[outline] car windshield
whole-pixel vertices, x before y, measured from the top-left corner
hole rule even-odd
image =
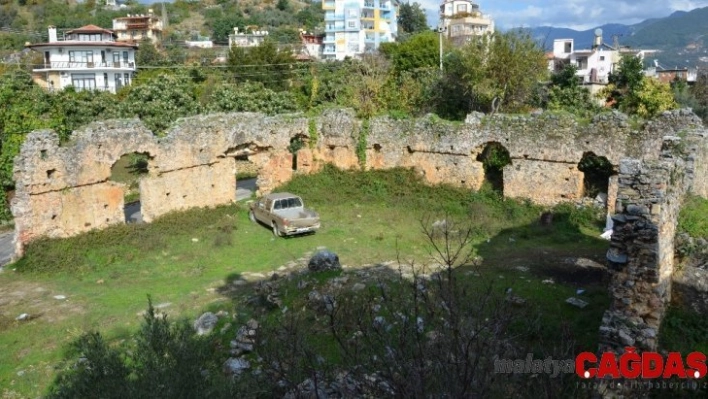
[[[296,197],[290,197],[292,198],[288,198],[277,200],[275,204],[274,209],[278,210],[279,209],[284,209],[302,207],[302,202],[300,198]]]

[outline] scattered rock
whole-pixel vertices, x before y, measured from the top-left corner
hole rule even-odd
[[[57,300],[65,300],[67,297],[64,295],[55,295],[53,298]]]
[[[23,313],[14,319],[17,321],[25,321],[30,320],[30,315],[27,313]]]
[[[104,284],[104,280],[102,279],[100,279],[95,282],[98,284]]]
[[[552,278],[548,278],[550,279],[542,280],[542,284],[554,284],[554,280]]]
[[[581,295],[586,291],[583,289],[577,289],[576,291],[576,295]]]
[[[259,328],[259,323],[254,319],[249,319],[246,324],[247,327],[252,330],[255,330]]]
[[[198,335],[202,335],[209,334],[213,329],[216,325],[218,321],[218,317],[211,312],[206,312],[199,317],[194,323],[194,328],[197,332]]]
[[[528,267],[524,266],[519,266],[515,267],[515,269],[521,272],[526,272],[530,269]]]
[[[626,331],[622,330],[620,330],[618,334],[619,338],[623,345],[629,346],[633,346],[635,342],[635,339],[630,336]]]
[[[357,291],[361,291],[365,289],[366,287],[364,284],[360,283],[356,283],[352,286],[351,290],[357,292]]]
[[[326,250],[322,250],[314,254],[308,263],[308,270],[315,272],[330,270],[340,270],[341,266],[338,255],[330,251]]]
[[[573,297],[567,298],[565,302],[580,308],[585,308],[588,304],[588,302],[586,302],[577,298]]]
[[[154,306],[155,309],[163,309],[168,307],[172,305],[171,303],[167,302],[163,303],[161,303]]]
[[[197,238],[192,238],[191,241],[197,243],[195,242],[199,242],[199,239]]]
[[[650,338],[656,338],[657,334],[657,333],[656,329],[652,328],[647,328],[642,330],[642,333],[645,337]]]
[[[606,258],[613,263],[624,264],[628,262],[628,258],[627,254],[622,252],[617,248],[611,247],[613,248],[609,248],[606,254]]]
[[[307,287],[309,283],[307,281],[303,280],[299,280],[297,286],[297,288],[301,290]]]
[[[251,368],[250,362],[242,357],[238,358],[230,358],[225,361],[223,368],[224,373],[228,375],[237,376],[241,374],[245,370]]]

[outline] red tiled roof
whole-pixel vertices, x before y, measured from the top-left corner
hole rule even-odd
[[[45,43],[37,43],[24,46],[29,48],[50,47],[75,46],[103,47],[113,47],[138,48],[138,44],[133,44],[121,42],[93,41],[75,41],[70,40],[66,41],[62,41]]]
[[[113,34],[113,31],[99,27],[95,25],[90,24],[76,29],[71,30],[66,32],[66,34],[81,33],[106,33]]]

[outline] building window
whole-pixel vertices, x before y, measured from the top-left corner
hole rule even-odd
[[[108,90],[108,74],[106,73],[103,74],[104,84],[104,89]]]
[[[121,75],[122,74],[117,73],[114,75],[115,83],[115,89],[116,91],[122,88]]]
[[[89,63],[93,63],[93,51],[69,51],[69,62],[85,64]]]
[[[86,90],[96,90],[96,85],[95,74],[71,74],[72,84],[77,91]]]
[[[123,51],[123,61],[127,64],[129,59],[129,55],[128,51]]]
[[[466,13],[467,11],[467,4],[459,4],[461,5],[457,5],[457,13]]]
[[[349,21],[348,24],[348,28],[355,28],[356,25],[354,21]]]
[[[130,75],[129,73],[125,73],[124,75],[124,79],[123,81],[125,85],[130,85]]]
[[[572,51],[572,42],[565,42],[564,45],[564,52],[567,53],[571,53]]]
[[[79,34],[78,36],[78,40],[81,41],[102,41],[102,35],[100,34]]]
[[[604,61],[605,60],[605,56],[600,56],[599,59],[600,61]]]

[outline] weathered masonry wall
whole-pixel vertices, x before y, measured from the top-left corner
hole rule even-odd
[[[682,202],[687,192],[702,193],[705,178],[702,161],[708,145],[705,130],[682,131],[682,137],[665,135],[660,158],[656,160],[622,159],[619,168],[616,213],[613,217],[614,231],[607,256],[611,274],[609,291],[612,300],[610,308],[604,313],[600,330],[600,353],[610,351],[620,355],[630,346],[640,351],[657,351],[659,329],[672,295],[672,283],[677,282],[682,289],[677,292],[699,303],[708,296],[708,276],[701,270],[689,271],[688,275],[675,275],[675,239],[678,216]],[[620,386],[601,395],[607,397],[630,393],[637,397],[645,397],[644,393],[627,392]],[[705,303],[689,304],[699,310],[706,311]],[[688,283],[687,278],[694,279]]]
[[[270,117],[253,113],[214,114],[183,119],[163,138],[156,137],[137,120],[118,120],[94,123],[74,133],[72,141],[60,147],[56,134],[50,131],[35,131],[28,136],[15,162],[16,195],[12,205],[16,229],[17,255],[21,255],[25,244],[39,237],[65,237],[123,222],[123,198],[127,187],[110,180],[111,168],[122,155],[133,153],[149,153],[149,174],[139,182],[143,219],[148,222],[167,212],[199,206],[213,206],[233,201],[235,197],[235,158],[250,160],[259,170],[258,185],[261,192],[268,192],[297,173],[311,173],[329,162],[341,168],[359,167],[358,146],[365,142],[365,168],[413,167],[431,183],[447,183],[477,189],[484,181],[483,165],[477,158],[489,143],[499,143],[509,151],[513,162],[504,169],[504,191],[507,196],[528,198],[537,203],[548,204],[577,199],[583,195],[583,174],[577,166],[585,152],[603,156],[616,166],[626,157],[651,161],[660,159],[664,136],[679,136],[703,129],[701,121],[690,112],[680,111],[667,113],[638,130],[633,129],[626,116],[618,113],[602,114],[586,125],[579,124],[573,118],[548,114],[517,116],[471,114],[464,123],[443,122],[433,117],[399,121],[385,117],[373,119],[365,125],[348,110],[332,110],[313,120],[297,115]],[[706,153],[695,151],[691,179],[694,191],[703,195],[708,191]],[[306,143],[297,154],[295,169],[288,147],[293,139]],[[615,184],[610,184],[610,204],[614,203]]]
[[[604,315],[601,330],[602,349],[621,353],[624,347],[635,346],[641,350],[657,350],[658,331],[667,305],[671,299],[671,288],[675,264],[675,250],[674,246],[679,210],[686,193],[690,191],[705,196],[703,192],[706,177],[703,163],[708,149],[708,136],[704,130],[696,129],[682,131],[682,136],[664,136],[659,160],[622,159],[619,168],[616,213],[613,217],[614,231],[608,252],[608,260],[612,275],[610,290],[612,301],[611,307]],[[695,284],[707,284],[706,280]]]

